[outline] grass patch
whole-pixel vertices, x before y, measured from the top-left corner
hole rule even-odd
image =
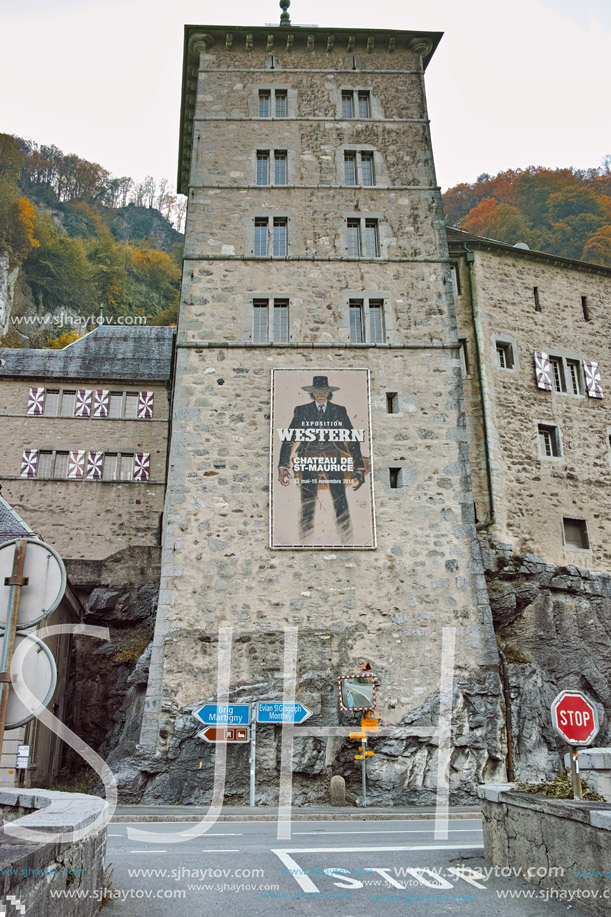
[[[552,780],[549,780],[538,783],[520,782],[510,791],[515,792],[520,792],[535,795],[543,795],[547,797],[561,799],[573,799],[573,791],[571,778],[567,773],[561,773]],[[597,801],[606,802],[603,796],[592,790],[586,780],[582,778],[581,782],[584,800]]]
[[[138,629],[129,632],[126,636],[121,639],[120,647],[117,652],[113,657],[113,662],[120,664],[135,664],[146,649],[149,643],[149,638],[144,629]]]

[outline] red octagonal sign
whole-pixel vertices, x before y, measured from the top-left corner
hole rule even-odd
[[[553,727],[569,745],[587,745],[591,743],[599,731],[599,724],[597,708],[582,692],[568,690],[560,693],[555,699],[551,707]]]

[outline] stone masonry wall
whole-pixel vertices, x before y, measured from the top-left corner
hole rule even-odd
[[[144,546],[158,543],[164,495],[168,426],[168,393],[165,386],[146,384],[146,388],[155,393],[154,416],[151,421],[102,418],[27,416],[29,385],[60,389],[91,388],[93,384],[65,380],[41,381],[3,379],[0,383],[0,415],[3,433],[3,446],[0,456],[0,482],[3,486],[3,495],[44,540],[53,545],[64,558],[102,559],[129,545]],[[20,477],[22,453],[25,449],[62,450],[78,449],[114,452],[149,452],[151,465],[149,482],[127,482],[28,479]],[[122,391],[126,388],[124,382],[113,386],[107,382],[101,387]]]
[[[611,320],[607,306],[611,284],[608,274],[556,265],[519,254],[476,250],[474,269],[477,313],[482,357],[482,373],[488,421],[496,521],[491,533],[496,540],[510,543],[517,554],[537,553],[554,563],[608,571],[611,565],[611,526],[607,504],[601,498],[611,487],[610,409],[611,361],[605,342],[611,332]],[[533,352],[537,350],[579,361],[590,360],[599,363],[604,398],[589,398],[584,390],[580,396],[545,391],[536,387]],[[457,298],[458,333],[470,341],[471,364],[475,365],[471,319],[468,271],[462,264],[461,296]],[[586,520],[590,550],[568,549],[563,540],[563,517]],[[557,458],[542,457],[538,443],[537,423],[558,426],[562,455]],[[478,433],[477,384],[467,382],[467,406],[470,429]],[[512,343],[514,369],[500,369],[496,354],[496,340]],[[470,439],[470,456],[473,468],[482,467],[481,440]],[[487,505],[482,489],[484,476],[474,476],[476,503]],[[591,320],[585,320],[580,297],[586,296]],[[541,311],[535,311],[533,287],[538,287]]]
[[[281,695],[286,675],[283,660],[285,627],[298,628],[297,690],[314,712],[311,726],[358,725],[359,714],[339,718],[336,678],[369,660],[380,681],[376,712],[383,725],[434,725],[438,719],[442,629],[447,626],[456,632],[454,794],[464,799],[482,776],[502,767],[497,656],[474,522],[448,257],[429,135],[419,53],[406,49],[411,33],[397,33],[391,42],[352,40],[344,29],[328,39],[295,31],[292,51],[287,31],[256,37],[251,50],[238,28],[227,37],[212,27],[201,43],[192,135],[190,192],[177,349],[173,428],[162,552],[161,584],[140,747],[123,767],[123,791],[148,801],[201,801],[210,797],[214,749],[197,739],[193,707],[215,696],[219,627],[232,626],[231,699],[263,700]],[[271,369],[277,366],[331,375],[335,367],[370,369],[374,474],[378,547],[370,551],[272,551],[269,547],[269,422]],[[433,801],[438,771],[435,739],[381,739],[372,770],[372,793],[380,799]],[[351,742],[309,738],[295,743],[295,797],[303,802],[326,797],[329,774],[343,770],[350,783],[355,769]],[[290,336],[287,345],[253,343],[253,297],[288,298]],[[385,342],[351,344],[347,301],[352,297],[383,299]],[[288,255],[281,259],[253,258],[254,217],[276,214],[288,220]],[[279,733],[261,727],[257,742],[262,798],[271,802],[278,790]],[[376,257],[347,258],[346,219],[378,219],[380,250]],[[374,151],[375,187],[345,187],[344,149]],[[256,153],[261,150],[286,150],[288,185],[256,185]],[[289,118],[258,119],[258,89],[287,89]],[[245,749],[230,749],[229,797],[243,798],[248,772]],[[341,98],[346,89],[370,91],[370,118],[342,119]],[[387,414],[386,392],[399,392],[399,413]],[[401,487],[390,488],[389,467],[402,468]]]

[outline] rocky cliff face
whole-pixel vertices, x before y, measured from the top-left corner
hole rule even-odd
[[[567,749],[551,727],[550,706],[555,696],[563,689],[581,689],[597,702],[602,716],[601,730],[594,743],[599,747],[609,745],[611,738],[611,576],[572,566],[559,567],[547,563],[537,555],[514,557],[506,546],[498,545],[484,551],[488,589],[497,638],[506,663],[508,704],[512,724],[515,777],[530,780],[553,776],[563,770],[563,756]]]
[[[13,306],[15,287],[20,268],[16,267],[11,268],[10,264],[9,255],[6,253],[0,253],[0,336],[4,335],[8,329]]]
[[[67,560],[67,572],[85,610],[84,623],[109,627],[111,640],[104,642],[85,636],[74,638],[70,694],[71,726],[86,743],[104,757],[118,748],[121,756],[133,752],[139,735],[147,673],[148,645],[152,635],[158,592],[159,564],[159,549],[154,547],[123,550],[103,561]],[[68,756],[67,762],[73,770],[83,770],[81,758]]]
[[[517,779],[539,779],[559,773],[566,748],[551,728],[550,705],[557,692],[567,687],[582,689],[598,702],[600,710],[611,715],[611,576],[575,567],[555,567],[534,554],[516,558],[506,546],[483,544],[483,556],[496,633],[506,672],[505,691],[494,670],[476,666],[454,674],[451,797],[455,803],[473,801],[478,782],[506,780],[506,730],[503,710],[506,704],[513,734],[513,763]],[[87,638],[78,638],[74,694],[77,732],[107,759],[118,780],[123,801],[205,804],[210,801],[214,776],[215,748],[196,737],[200,728],[189,707],[177,712],[175,730],[163,755],[147,756],[138,744],[151,650],[149,641],[156,607],[158,557],[120,553],[109,563],[94,565],[74,561],[70,573],[84,602],[87,621],[111,627],[111,641],[101,646]],[[429,737],[392,738],[380,736],[369,741],[376,755],[368,760],[368,796],[370,804],[433,804],[437,787],[438,741]],[[340,737],[306,737],[295,740],[292,759],[294,805],[326,801],[331,774],[343,774],[352,799],[360,797],[360,762],[353,760],[358,742]],[[257,804],[277,804],[282,740],[280,727],[259,727],[257,738]],[[309,725],[357,725],[354,716],[338,713],[335,690],[320,691],[320,682],[309,673],[298,683],[298,697],[315,712]],[[239,804],[248,801],[248,746],[228,746],[225,802]],[[256,685],[245,685],[232,701],[244,703],[280,695],[282,685],[272,663],[267,671],[263,658],[277,656],[272,634],[261,657],[261,677]],[[439,694],[433,694],[401,724],[428,728],[438,722]],[[216,638],[204,632],[191,632],[191,639],[216,657]],[[611,744],[610,718],[603,716],[597,746]],[[254,653],[252,640],[235,645],[236,665],[241,655]]]
[[[23,346],[28,346],[29,339],[28,331],[40,331],[40,327],[36,324],[29,325],[18,321],[21,316],[34,316],[37,311],[34,297],[25,277],[22,267],[11,265],[8,253],[0,253],[0,338],[10,331],[15,334],[16,340],[21,340]]]

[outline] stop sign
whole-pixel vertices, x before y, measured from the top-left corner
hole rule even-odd
[[[562,738],[570,745],[586,745],[590,744],[599,731],[598,713],[594,704],[581,691],[567,690],[560,693],[553,702],[551,709],[553,726]]]

